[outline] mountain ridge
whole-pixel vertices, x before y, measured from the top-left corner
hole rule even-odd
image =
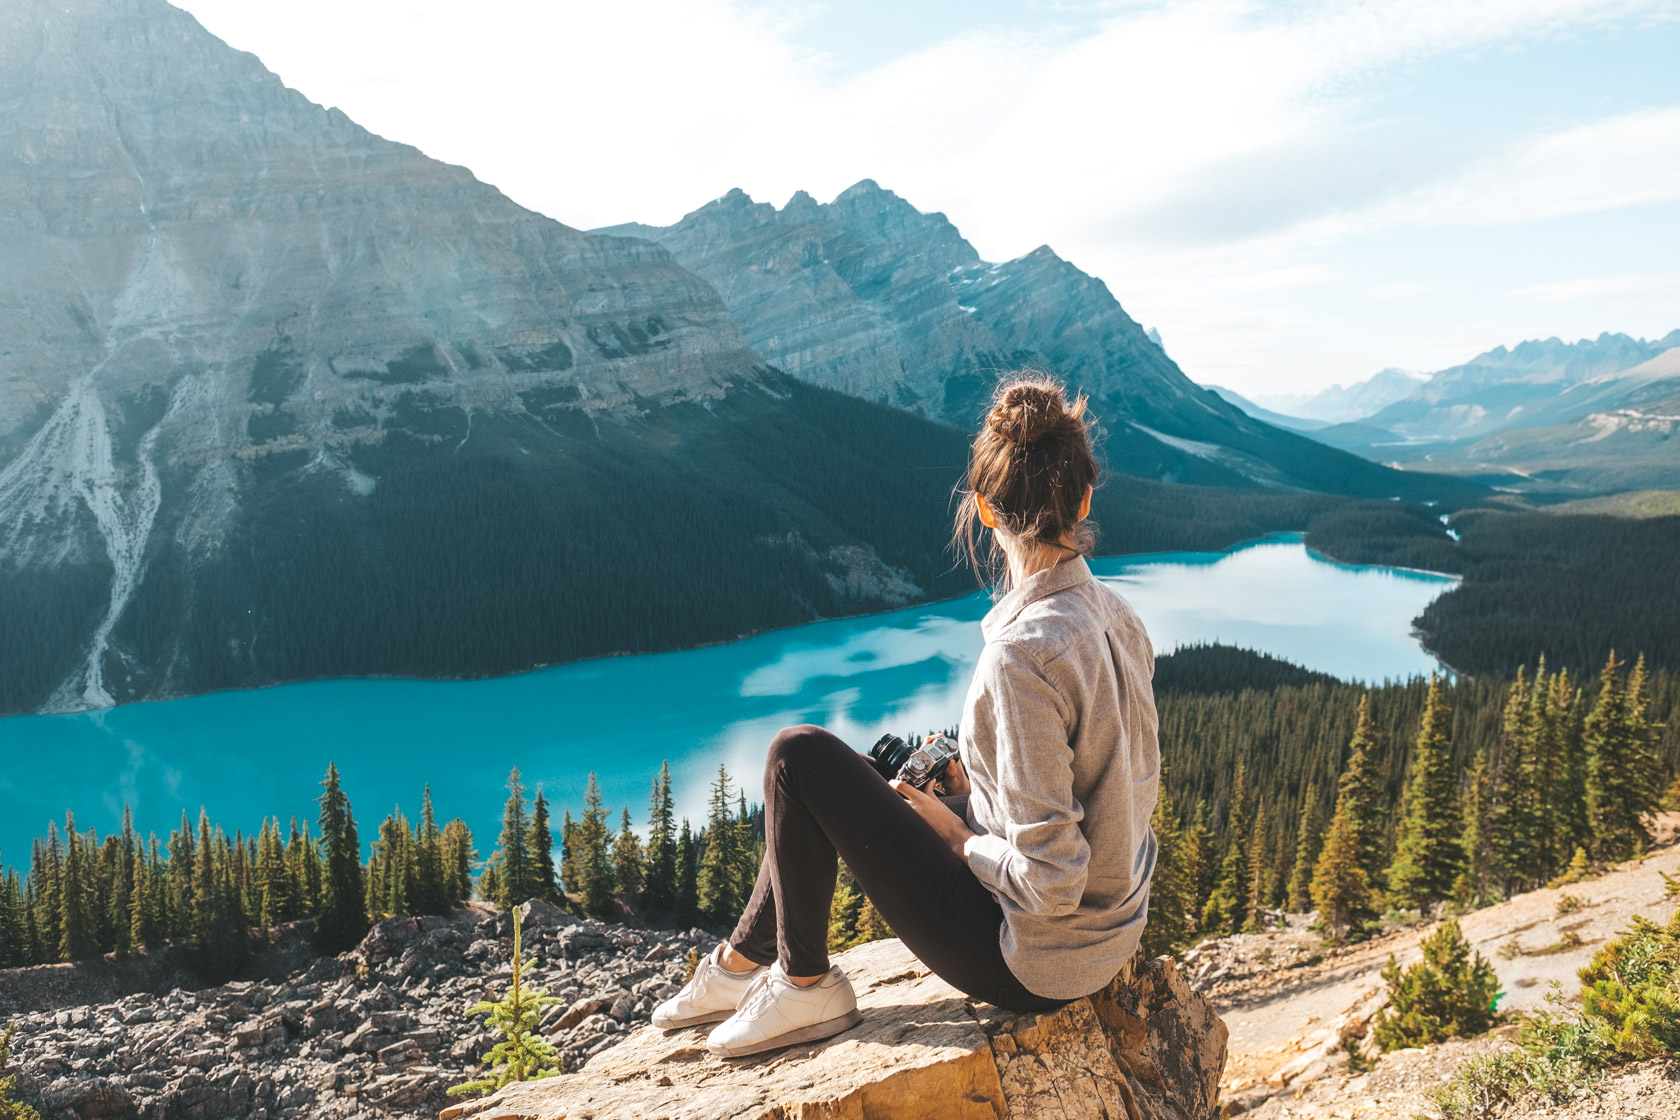
[[[595,231],[657,240],[685,266],[716,286],[750,344],[771,363],[805,380],[968,428],[978,422],[998,373],[1021,367],[1048,370],[1090,396],[1115,468],[1144,477],[1194,484],[1331,489],[1377,497],[1408,493],[1418,480],[1370,468],[1370,464],[1254,419],[1191,381],[1097,279],[1043,246],[1009,262],[985,262],[943,213],[922,213],[900,196],[865,178],[824,205],[800,190],[780,210],[735,188],[664,228],[632,223]]]

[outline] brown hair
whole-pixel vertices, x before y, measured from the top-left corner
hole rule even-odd
[[[973,440],[965,485],[959,484],[960,503],[955,520],[952,547],[967,555],[981,581],[998,583],[1005,569],[995,533],[986,561],[981,560],[976,543],[977,495],[984,497],[995,515],[999,528],[1010,535],[1066,550],[1061,538],[1072,531],[1075,554],[1090,555],[1097,539],[1093,526],[1078,515],[1087,489],[1095,483],[1099,471],[1089,437],[1086,399],[1081,393],[1070,403],[1062,386],[1046,375],[1027,372],[1000,381],[981,430]]]

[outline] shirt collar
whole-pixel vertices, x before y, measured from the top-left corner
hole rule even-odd
[[[981,624],[984,641],[991,642],[1029,605],[1052,594],[1078,586],[1091,580],[1093,576],[1084,557],[1075,555],[1031,575],[1021,584],[1004,595],[983,618]]]

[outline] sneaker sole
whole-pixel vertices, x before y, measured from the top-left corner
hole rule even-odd
[[[827,1021],[798,1029],[752,1043],[742,1043],[731,1046],[707,1046],[710,1052],[721,1057],[732,1058],[743,1057],[802,1043],[826,1039],[858,1025],[862,1019],[861,1012],[854,1009],[846,1014]]]
[[[735,1011],[730,1009],[681,1018],[653,1022],[653,1026],[666,1030],[681,1029],[694,1026],[713,1024],[721,1022],[731,1017]]]

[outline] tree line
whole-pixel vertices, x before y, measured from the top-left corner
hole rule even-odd
[[[1477,907],[1534,887],[1587,874],[1591,864],[1629,859],[1651,843],[1648,816],[1666,803],[1680,807],[1680,782],[1672,782],[1680,683],[1673,674],[1650,674],[1641,658],[1630,668],[1612,653],[1594,682],[1577,681],[1568,671],[1520,670],[1510,683],[1428,680],[1365,689],[1341,684],[1160,697],[1163,757],[1173,764],[1153,824],[1162,848],[1152,889],[1147,946],[1161,952],[1199,936],[1264,928],[1281,911],[1318,909],[1327,932],[1338,938],[1356,934],[1383,912]],[[1258,706],[1271,710],[1272,724],[1244,719]],[[1341,743],[1331,743],[1323,729],[1351,726]],[[1229,786],[1217,781],[1228,760]]]
[[[195,826],[186,815],[165,841],[139,837],[126,806],[122,831],[102,838],[93,830],[79,831],[73,813],[34,842],[29,869],[0,868],[0,967],[75,961],[181,944],[191,965],[209,981],[236,975],[269,941],[275,926],[311,918],[314,944],[323,952],[341,952],[357,943],[376,919],[395,916],[450,913],[475,896],[510,908],[532,899],[580,909],[593,917],[624,918],[637,914],[672,925],[732,923],[751,893],[764,848],[763,808],[749,805],[721,765],[713,783],[707,819],[699,829],[676,818],[668,763],[655,779],[645,840],[635,832],[626,807],[614,832],[593,773],[579,820],[567,809],[558,832],[560,861],[555,863],[556,832],[541,788],[528,799],[521,775],[513,769],[497,846],[481,865],[470,829],[458,818],[439,826],[427,786],[418,823],[395,809],[381,821],[364,862],[356,818],[334,765],[323,780],[317,822],[292,820],[284,834],[277,818],[265,819],[253,837],[213,825],[202,807]]]

